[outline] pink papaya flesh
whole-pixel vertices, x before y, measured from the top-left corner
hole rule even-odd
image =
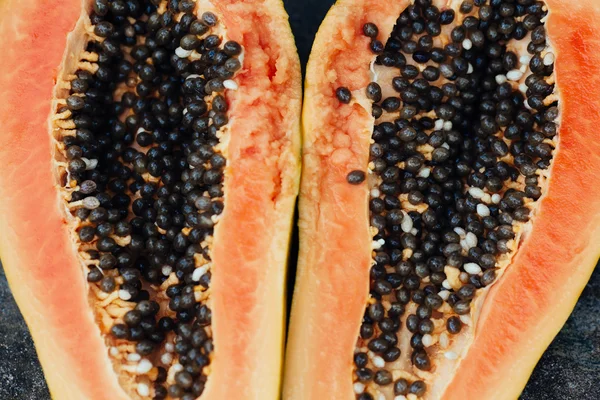
[[[116,0],[68,0],[57,3],[45,0],[0,1],[0,74],[2,101],[0,108],[0,255],[14,295],[30,329],[53,399],[262,399],[278,397],[284,337],[286,262],[294,207],[299,179],[299,118],[301,102],[300,66],[283,4],[275,0],[122,1]]]
[[[537,361],[570,314],[600,255],[599,151],[600,95],[594,88],[600,74],[600,41],[596,31],[600,8],[594,0],[571,2],[562,0],[498,2],[427,0],[387,2],[376,0],[340,0],[331,9],[317,35],[307,69],[303,115],[303,174],[300,192],[300,252],[287,349],[283,393],[284,400],[333,399],[465,399],[517,399]]]

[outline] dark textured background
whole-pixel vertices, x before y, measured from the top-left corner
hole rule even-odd
[[[520,400],[589,400],[600,399],[600,315],[600,267],[595,273],[583,293],[573,313],[563,329],[543,356],[535,370]],[[30,336],[8,288],[4,274],[0,267],[0,400],[48,400],[49,396]],[[284,0],[296,38],[299,51],[303,64],[306,62],[315,33],[332,0]]]

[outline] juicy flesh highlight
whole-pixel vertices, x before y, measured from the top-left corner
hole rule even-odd
[[[555,57],[544,26],[548,11],[545,2],[529,0],[506,1],[496,0],[435,1],[415,0],[400,16],[390,37],[380,37],[377,26],[366,21],[362,34],[371,38],[370,47],[375,59],[371,66],[371,83],[358,94],[343,87],[336,89],[337,100],[344,104],[365,97],[372,101],[374,124],[368,169],[348,172],[348,185],[368,184],[371,233],[373,237],[369,297],[353,357],[353,387],[357,400],[439,398],[461,356],[467,352],[479,311],[488,290],[508,266],[535,217],[536,203],[543,195],[554,151],[558,144],[559,107],[553,71]]]
[[[211,252],[213,232],[223,210],[223,176],[226,163],[228,92],[237,90],[235,75],[243,61],[243,50],[238,43],[228,40],[219,15],[208,1],[148,0],[142,1],[94,0],[89,2],[71,35],[62,70],[57,82],[51,124],[55,155],[55,170],[60,196],[88,284],[90,303],[120,383],[134,399],[195,399],[202,394],[209,375],[213,351],[211,324]]]

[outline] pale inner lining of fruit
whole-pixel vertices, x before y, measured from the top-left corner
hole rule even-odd
[[[84,11],[73,32],[69,35],[65,57],[56,85],[50,126],[55,147],[55,170],[60,197],[89,288],[89,301],[120,383],[132,398],[154,399],[171,398],[194,399],[201,395],[210,372],[210,362],[214,356],[212,341],[210,287],[211,268],[210,253],[213,232],[223,210],[223,184],[228,136],[226,92],[238,89],[235,76],[243,61],[243,50],[239,44],[227,41],[226,33],[216,9],[208,0],[123,2],[116,0],[83,1]]]
[[[386,49],[371,66],[371,77],[378,85],[352,93],[352,98],[365,99],[365,91],[374,104],[375,123],[368,174],[373,258],[370,286],[371,292],[354,355],[353,389],[359,400],[438,398],[454,372],[456,365],[468,350],[478,315],[488,290],[510,265],[521,241],[535,219],[536,206],[546,187],[553,153],[558,144],[558,97],[554,89],[554,52],[545,37],[544,23],[547,17],[547,7],[540,2],[487,2],[480,7],[469,1],[435,1],[424,7],[413,6],[401,16]],[[418,98],[429,97],[430,112]],[[399,53],[404,54],[405,62],[392,59]],[[469,169],[460,175],[459,162]],[[385,45],[388,38],[372,37]],[[450,317],[454,333],[450,333],[447,323]],[[450,181],[460,182],[459,188],[452,188]],[[444,199],[444,192],[451,192],[453,197]],[[453,211],[446,215],[435,209]],[[511,39],[503,39],[503,29]],[[441,104],[451,106],[440,111]],[[463,147],[468,138],[471,147]],[[461,31],[452,33],[459,24]],[[469,80],[478,82],[474,88]],[[492,43],[501,45],[490,49]]]

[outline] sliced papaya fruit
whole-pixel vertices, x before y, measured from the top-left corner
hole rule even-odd
[[[31,331],[53,397],[57,399],[274,399],[279,395],[283,346],[286,261],[299,176],[301,84],[299,62],[284,7],[276,0],[66,0],[58,3],[44,0],[7,0],[0,2],[0,92],[3,100],[0,110],[0,251],[12,291]]]
[[[384,400],[427,399],[488,400],[517,398],[542,353],[565,322],[600,255],[600,177],[599,91],[593,89],[600,75],[600,41],[595,30],[600,13],[597,1],[525,0],[417,0],[411,1],[341,0],[330,10],[317,35],[307,68],[303,117],[303,175],[300,192],[300,254],[288,342],[283,394],[285,400],[334,399]]]

